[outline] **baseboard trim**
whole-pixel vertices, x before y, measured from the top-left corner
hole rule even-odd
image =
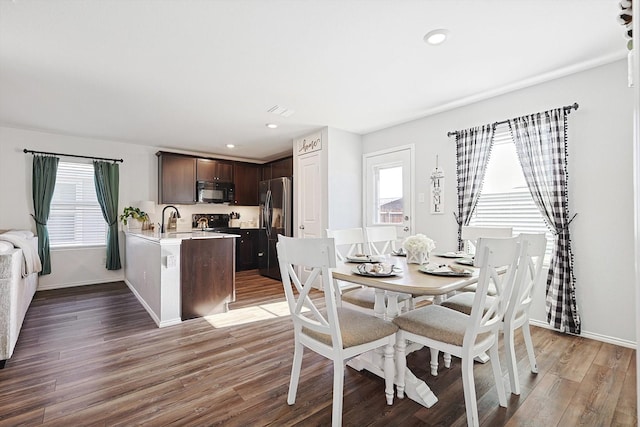
[[[160,328],[176,325],[182,322],[181,318],[171,319],[163,321],[160,321],[160,319],[138,292],[129,281],[125,277],[124,281],[134,295],[145,309],[156,324]]]
[[[586,338],[595,340],[632,349],[636,349],[637,345],[636,342],[625,340],[618,338],[590,332],[583,330],[579,336]],[[536,320],[530,319],[530,325],[536,326],[551,330],[556,330],[545,322],[543,322]]]
[[[106,278],[102,279],[93,279],[89,281],[83,281],[61,284],[53,284],[43,285],[40,283],[38,284],[37,291],[41,291],[59,289],[81,286],[95,285],[99,284],[116,282],[123,281],[123,279]]]
[[[159,328],[161,328],[176,325],[182,323],[182,321],[179,317],[178,319],[174,319],[163,321],[158,324]]]
[[[141,296],[132,284],[125,278],[124,281],[131,291],[148,313],[154,321],[159,328],[160,326],[160,319]]]

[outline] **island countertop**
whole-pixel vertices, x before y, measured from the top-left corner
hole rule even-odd
[[[236,234],[211,231],[175,231],[164,233],[159,233],[155,231],[138,231],[140,232],[125,231],[125,234],[142,238],[148,240],[161,243],[178,243],[182,240],[189,239],[206,239],[229,238],[238,238],[242,236]]]

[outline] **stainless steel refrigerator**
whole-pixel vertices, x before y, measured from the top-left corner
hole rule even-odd
[[[259,270],[261,275],[279,280],[281,279],[276,250],[278,235],[292,236],[293,223],[292,218],[293,203],[292,190],[292,180],[288,176],[259,182],[260,222],[258,260]]]

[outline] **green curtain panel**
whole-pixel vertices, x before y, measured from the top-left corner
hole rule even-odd
[[[119,165],[115,163],[111,163],[98,161],[94,161],[94,180],[97,198],[100,205],[103,216],[108,225],[107,245],[106,268],[109,270],[117,270],[121,269],[121,264],[119,250],[118,227],[117,217],[118,211],[119,185]]]
[[[36,223],[36,231],[38,238],[38,250],[42,266],[42,271],[38,274],[46,275],[51,273],[50,250],[49,233],[48,235],[47,223],[49,216],[51,202],[55,188],[57,169],[59,161],[58,157],[34,155],[33,159],[32,178],[32,194],[34,209],[33,217]]]

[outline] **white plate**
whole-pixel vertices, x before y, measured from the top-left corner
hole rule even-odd
[[[473,266],[474,264],[474,259],[472,258],[461,258],[454,261],[458,264],[470,266]]]
[[[348,262],[357,263],[380,262],[375,260],[370,257],[372,256],[367,255],[363,256],[347,256],[346,259]]]
[[[402,269],[398,267],[394,266],[392,267],[392,271],[383,273],[379,273],[370,271],[366,271],[366,264],[362,264],[351,271],[358,275],[372,277],[388,277],[395,276],[402,273]]]
[[[361,276],[374,277],[390,277],[399,275],[402,271],[397,271],[395,270],[390,273],[365,273],[361,272],[356,269],[351,270],[353,273]]]
[[[446,252],[444,253],[437,254],[435,255],[439,257],[450,258],[462,258],[466,256],[467,255],[463,252]]]
[[[436,267],[425,265],[427,266],[423,265],[419,267],[419,271],[428,274],[440,276],[459,277],[468,277],[473,274],[469,271],[461,272],[457,272],[453,271],[448,267]]]
[[[356,263],[377,263],[384,262],[386,258],[384,256],[374,255],[366,255],[361,257],[355,256],[347,256],[346,258],[347,262]]]

